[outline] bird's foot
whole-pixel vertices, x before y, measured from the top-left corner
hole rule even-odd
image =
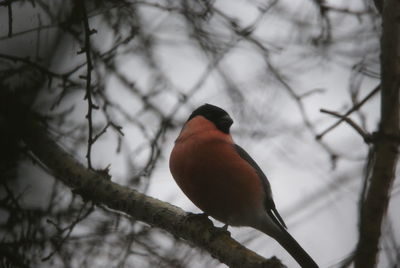
[[[226,224],[222,227],[216,227],[212,229],[210,240],[212,240],[217,239],[221,237],[226,236],[230,237],[230,232],[228,230],[228,224]]]

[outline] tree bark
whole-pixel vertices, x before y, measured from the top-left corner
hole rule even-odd
[[[374,153],[375,159],[373,163],[372,173],[366,197],[362,208],[360,222],[360,235],[357,250],[355,257],[355,268],[363,268],[376,267],[378,261],[379,245],[383,220],[389,203],[391,190],[396,172],[396,167],[398,156],[398,147],[400,139],[399,133],[399,96],[400,74],[400,2],[397,0],[385,0],[383,6],[382,20],[381,55],[381,119],[378,131],[375,136],[374,145]]]

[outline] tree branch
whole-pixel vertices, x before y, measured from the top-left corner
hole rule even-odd
[[[365,131],[350,118],[333,111],[331,111],[324,109],[320,109],[321,114],[322,113],[326,113],[332,115],[341,119],[348,123],[351,127],[357,131],[367,144],[369,144],[372,140],[371,135]]]
[[[34,120],[29,120],[25,125],[23,140],[35,155],[41,161],[52,171],[55,178],[59,179],[77,193],[81,195],[84,200],[90,200],[95,203],[104,205],[114,210],[125,213],[138,220],[147,223],[152,226],[163,229],[175,236],[183,239],[209,252],[215,258],[231,267],[284,267],[278,259],[272,258],[268,260],[249,250],[233,239],[226,232],[214,227],[208,219],[192,216],[179,208],[110,181],[109,176],[101,172],[96,172],[86,168],[60,147],[49,135],[43,126]]]
[[[372,97],[380,90],[380,85],[378,85],[361,101],[348,110],[339,121],[338,121],[331,126],[329,127],[320,134],[316,135],[316,138],[317,140],[322,139],[323,136],[336,127],[340,124],[346,120],[343,118],[346,118],[352,113],[355,111],[356,111]]]
[[[355,268],[362,268],[376,267],[379,249],[379,243],[382,227],[382,222],[386,212],[390,198],[390,194],[395,176],[395,172],[398,156],[398,151],[399,139],[394,137],[399,137],[399,103],[400,65],[398,60],[400,56],[400,26],[399,22],[400,12],[400,4],[398,0],[385,0],[383,3],[383,28],[381,42],[381,120],[374,148],[375,160],[373,163],[371,178],[364,204],[361,210],[360,227],[360,234],[357,251],[355,257]]]
[[[92,116],[93,110],[99,108],[93,103],[92,94],[93,94],[92,89],[91,80],[92,82],[92,72],[93,68],[92,55],[91,57],[92,51],[90,37],[93,33],[96,33],[96,30],[91,30],[89,24],[89,20],[86,12],[85,1],[77,1],[77,5],[81,14],[84,31],[84,46],[78,54],[85,53],[86,57],[87,69],[86,76],[82,78],[86,80],[86,91],[84,99],[87,100],[88,106],[86,117],[88,121],[88,143],[86,156],[88,165],[88,168],[92,169],[91,152],[92,146],[95,142],[93,138],[93,120]]]

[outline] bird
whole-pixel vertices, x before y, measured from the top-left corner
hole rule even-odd
[[[184,124],[171,152],[169,163],[171,173],[177,184],[188,198],[201,210],[207,215],[225,224],[224,227],[231,226],[248,226],[256,229],[275,239],[297,262],[302,268],[310,268],[319,267],[316,263],[291,235],[287,232],[287,226],[276,208],[272,195],[271,186],[266,176],[260,167],[247,152],[233,141],[230,131],[233,120],[224,109],[208,103],[200,106],[192,112]]]

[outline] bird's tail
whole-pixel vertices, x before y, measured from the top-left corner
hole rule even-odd
[[[254,227],[265,233],[269,236],[274,238],[297,262],[302,268],[318,268],[318,265],[316,263],[308,254],[298,243],[286,230],[283,226],[278,226],[274,224],[263,225],[261,228]]]
[[[274,237],[281,246],[286,249],[291,256],[295,259],[302,268],[318,268],[318,265],[316,263],[309,255],[299,244],[287,231],[282,228],[278,235],[274,236]]]

